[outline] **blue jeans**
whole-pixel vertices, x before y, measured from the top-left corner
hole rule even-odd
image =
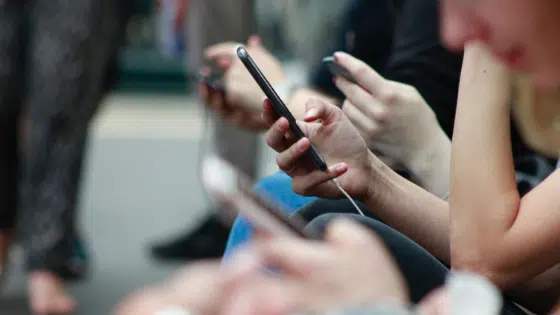
[[[275,198],[283,206],[282,208],[288,211],[287,215],[291,214],[301,207],[311,202],[317,198],[313,197],[305,197],[295,194],[291,187],[292,180],[289,176],[282,172],[275,173],[277,174],[266,177],[257,183],[254,189],[257,191],[262,191]],[[240,217],[235,220],[232,230],[231,230],[224,255],[224,258],[228,257],[237,247],[246,242],[253,236],[253,229],[248,221]]]

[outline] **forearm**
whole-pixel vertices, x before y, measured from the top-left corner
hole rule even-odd
[[[455,124],[452,152],[450,199],[451,219],[451,241],[454,266],[467,269],[478,268],[479,259],[489,260],[488,254],[493,253],[499,256],[496,251],[505,250],[500,244],[506,233],[515,221],[519,206],[519,197],[516,185],[511,147],[510,131],[509,98],[510,93],[509,74],[505,67],[497,63],[485,48],[474,44],[466,48],[458,99],[457,118]]]
[[[314,98],[321,100],[327,103],[333,104],[337,101],[331,97],[309,88],[297,88],[293,90],[287,105],[289,109],[295,118],[299,120],[303,120],[304,115],[305,111],[305,104],[309,99]]]
[[[409,161],[405,165],[412,175],[414,181],[427,191],[441,198],[446,198],[449,194],[450,168],[451,154],[451,142],[443,130],[438,126],[432,137],[428,146],[424,148]]]
[[[506,293],[513,298],[519,303],[533,312],[539,314],[548,314],[556,304],[560,295],[560,264],[558,264],[528,281],[522,283]]]
[[[554,173],[521,199],[517,190],[511,147],[510,130],[510,74],[504,66],[496,62],[486,49],[475,45],[466,48],[458,100],[457,119],[455,125],[452,155],[450,213],[452,267],[478,272],[485,275],[501,288],[506,290],[516,287],[549,269],[560,261],[560,253],[555,250],[560,244],[557,235],[560,218],[557,211],[560,207],[560,200],[556,198],[560,180],[558,172]]]
[[[369,193],[365,201],[369,208],[386,223],[409,237],[445,263],[450,263],[449,242],[449,214],[447,202],[428,192],[420,187],[397,174],[371,154],[372,166],[377,169],[375,176],[371,178]]]

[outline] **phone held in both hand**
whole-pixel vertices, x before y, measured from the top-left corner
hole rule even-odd
[[[277,115],[285,118],[288,120],[292,133],[299,139],[300,139],[306,136],[297,124],[296,120],[292,114],[259,68],[244,47],[239,47],[237,50],[237,55],[271,103],[274,111]],[[327,166],[324,160],[312,144],[307,152],[315,165],[322,171],[327,171]]]
[[[333,76],[338,76],[342,77],[352,83],[357,84],[358,84],[357,81],[349,71],[341,66],[336,62],[332,56],[327,57],[323,58],[322,62]]]
[[[281,207],[273,202],[264,194],[253,191],[252,187],[252,183],[247,176],[243,174],[229,163],[217,156],[206,157],[203,163],[203,184],[210,195],[224,205],[226,209],[234,212],[222,215],[229,217],[236,217],[238,214],[246,219],[259,230],[268,234],[278,236],[293,236],[311,239],[321,239],[320,234],[312,230],[304,229],[306,224],[303,219],[296,216],[288,217],[286,211],[282,211]]]

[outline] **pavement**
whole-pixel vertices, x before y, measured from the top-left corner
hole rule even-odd
[[[87,281],[71,285],[70,290],[77,299],[80,307],[76,315],[108,315],[116,304],[131,291],[144,285],[162,280],[179,266],[157,264],[148,257],[148,247],[150,243],[195,226],[205,215],[205,209],[208,205],[197,176],[200,138],[205,132],[202,108],[194,99],[184,96],[158,96],[110,95],[91,127],[88,158],[85,166],[80,202],[80,213],[82,228],[92,254],[92,273]],[[21,255],[15,250],[11,256],[10,271],[0,294],[0,315],[27,315],[25,275],[21,267]]]

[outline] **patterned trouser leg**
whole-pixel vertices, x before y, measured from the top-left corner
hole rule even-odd
[[[0,229],[14,228],[17,207],[18,167],[18,130],[17,126],[23,85],[23,55],[24,43],[23,39],[24,31],[23,26],[24,6],[18,1],[0,6]]]
[[[72,252],[72,242],[75,231],[75,220],[76,200],[89,123],[101,100],[108,61],[117,41],[118,28],[117,15],[117,0],[28,0],[27,5],[27,23],[25,65],[20,71],[25,71],[24,98],[20,104],[25,122],[22,127],[20,188],[19,195],[18,230],[26,255],[28,266],[31,270],[48,270],[61,273]]]

